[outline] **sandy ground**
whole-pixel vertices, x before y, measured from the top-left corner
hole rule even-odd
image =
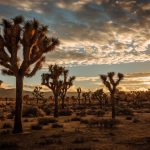
[[[134,113],[134,118],[138,118],[139,121],[135,123],[131,120],[127,120],[125,116],[118,116],[117,119],[120,122],[116,126],[110,129],[106,129],[98,127],[90,127],[85,124],[82,124],[78,121],[71,121],[67,122],[67,120],[73,116],[65,117],[59,117],[59,122],[65,127],[61,128],[52,128],[50,124],[43,126],[43,129],[39,130],[30,130],[31,125],[37,123],[37,118],[28,118],[28,122],[25,122],[26,118],[23,118],[24,133],[15,135],[11,134],[0,134],[0,143],[1,145],[0,150],[4,149],[19,150],[150,150],[150,113],[140,113]],[[12,123],[13,120],[2,120],[1,124],[6,121]],[[9,146],[9,143],[16,143],[17,145],[13,146],[13,144]],[[87,116],[83,119],[93,117],[95,116]],[[1,132],[7,129],[0,129]]]

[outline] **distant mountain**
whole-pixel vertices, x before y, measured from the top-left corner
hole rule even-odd
[[[16,89],[8,89],[0,88],[0,98],[7,98],[5,97],[10,98],[15,98]],[[30,91],[25,91],[24,89],[23,94],[24,95],[30,95],[28,96],[33,97],[32,92]],[[44,92],[44,97],[47,98],[50,96],[52,96],[52,92]],[[71,97],[72,96],[76,96],[77,95],[76,92],[69,92],[68,91],[67,96]]]

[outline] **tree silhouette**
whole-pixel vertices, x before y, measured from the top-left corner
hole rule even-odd
[[[43,25],[39,24],[37,20],[35,19],[25,22],[22,16],[17,16],[11,20],[3,19],[3,32],[0,36],[0,63],[4,68],[1,73],[16,77],[16,98],[15,115],[14,128],[13,132],[15,133],[19,133],[23,131],[21,119],[22,103],[23,81],[24,77],[30,77],[34,76],[37,71],[37,70],[41,69],[42,65],[43,61],[44,63],[45,58],[44,54],[53,50],[59,43],[58,39],[53,38],[49,38],[45,35],[48,31],[48,27]],[[17,55],[22,55],[23,56],[19,56]]]
[[[80,106],[81,101],[80,103],[81,99],[81,88],[79,88],[81,87],[77,88],[78,98],[78,103]]]
[[[93,93],[93,97],[99,102],[101,110],[102,108],[103,110],[103,106],[108,102],[106,102],[107,100],[107,96],[104,92],[103,89],[99,89],[94,92]]]
[[[117,89],[117,87],[119,84],[121,80],[123,80],[124,75],[122,73],[118,73],[117,75],[118,79],[116,79],[116,82],[114,78],[115,74],[114,72],[110,72],[106,75],[100,75],[100,77],[103,83],[108,89],[110,93],[111,98],[112,110],[112,119],[115,119],[116,114],[115,113],[115,101],[114,96]]]
[[[91,91],[89,91],[87,92],[82,93],[82,97],[84,98],[84,104],[86,104],[88,99],[90,105],[91,101]]]
[[[75,81],[75,76],[68,77],[68,73],[69,71],[65,69],[64,70],[62,76],[63,74],[63,78],[62,82],[63,80],[62,85],[60,92],[60,96],[62,103],[62,109],[64,109],[64,102],[67,91],[73,84],[74,79]]]
[[[45,93],[41,92],[42,87],[40,87],[36,86],[33,91],[32,93],[36,100],[37,100],[37,105],[39,102],[39,100],[45,99],[44,98],[43,94]]]
[[[64,67],[59,66],[55,64],[56,65],[50,65],[49,68],[49,73],[46,73],[42,74],[42,85],[44,85],[48,87],[48,88],[52,90],[54,97],[54,117],[58,117],[58,98],[60,94],[63,83],[62,79],[61,78],[65,69],[64,68]]]

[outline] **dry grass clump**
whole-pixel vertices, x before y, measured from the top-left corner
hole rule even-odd
[[[38,119],[38,123],[41,125],[48,125],[50,123],[54,123],[58,122],[58,120],[54,118],[50,117],[43,117]]]
[[[72,111],[69,109],[62,109],[64,110],[60,110],[59,113],[60,116],[68,116],[72,115]]]
[[[15,149],[19,148],[19,147],[16,141],[6,141],[4,142],[0,142],[0,149],[5,149],[6,150],[11,149]]]
[[[63,128],[63,124],[58,123],[54,123],[53,125],[52,123],[52,128]]]
[[[42,129],[42,125],[41,125],[37,123],[38,124],[35,124],[31,125],[31,129],[34,130],[41,130]]]
[[[33,106],[27,106],[23,108],[22,116],[25,117],[38,117],[46,115],[45,114],[42,109],[37,108],[39,107]]]
[[[2,129],[5,129],[12,128],[12,124],[8,122],[5,122],[4,124],[3,122]]]

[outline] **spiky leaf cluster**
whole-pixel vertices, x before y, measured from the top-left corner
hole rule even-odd
[[[45,61],[45,57],[43,54],[53,50],[59,43],[59,40],[55,38],[50,38],[46,36],[46,34],[48,30],[47,26],[42,25],[35,19],[25,22],[23,17],[21,16],[17,16],[11,20],[3,19],[2,25],[3,27],[3,32],[0,36],[0,63],[4,68],[2,71],[3,74],[11,75],[16,77],[18,73],[24,75],[22,76],[31,77],[36,73],[37,69],[38,71],[42,66],[43,62]],[[23,54],[23,57],[19,56],[19,54]],[[20,52],[18,51],[22,51],[22,53]]]
[[[73,84],[73,80],[74,82],[75,78],[74,76],[70,77],[68,77],[68,69],[67,71],[64,67],[60,66],[59,66],[55,64],[56,65],[50,65],[49,68],[49,73],[46,73],[42,75],[42,84],[46,86],[52,90],[54,94],[61,96],[59,95],[64,96],[64,93],[65,95],[67,91]]]
[[[32,93],[35,98],[38,99],[43,99],[44,98],[43,94],[45,93],[41,92],[42,88],[43,87],[40,87],[36,86],[33,91]]]
[[[116,80],[114,79],[115,75],[115,73],[114,72],[110,72],[106,75],[100,75],[100,77],[103,83],[108,89],[110,92],[110,93],[114,93],[116,90],[116,88],[119,84],[122,79],[123,81],[124,75],[122,73],[118,73],[117,75],[117,79]]]

